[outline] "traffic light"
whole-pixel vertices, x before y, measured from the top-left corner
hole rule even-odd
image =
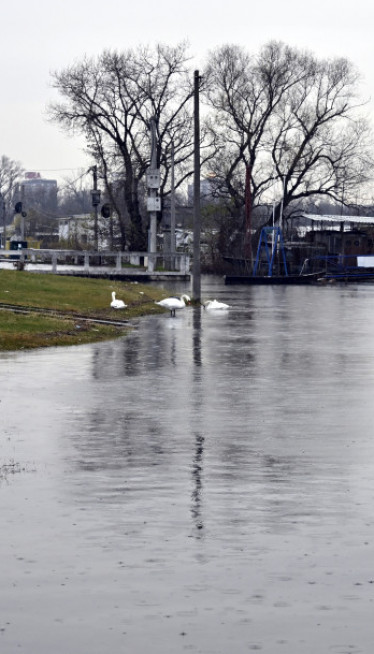
[[[22,201],[21,203],[20,201],[15,204],[15,213],[20,214],[22,213]]]
[[[101,214],[103,218],[110,218],[111,214],[111,205],[108,203],[104,203],[101,209]]]

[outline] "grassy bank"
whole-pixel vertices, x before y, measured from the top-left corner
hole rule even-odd
[[[4,351],[60,345],[69,345],[87,343],[116,337],[124,333],[124,327],[88,321],[83,318],[112,321],[121,320],[131,320],[141,316],[162,311],[154,302],[165,295],[158,289],[132,282],[66,277],[49,274],[40,274],[16,271],[0,270],[0,351]],[[116,292],[117,299],[122,299],[128,307],[122,310],[115,310],[110,307],[112,290]],[[25,309],[25,313],[20,313],[4,308],[5,304]],[[31,309],[41,309],[38,313],[32,312]]]

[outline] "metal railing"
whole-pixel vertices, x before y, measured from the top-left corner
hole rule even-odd
[[[142,269],[146,272],[153,273],[158,271],[163,272],[175,272],[182,275],[189,274],[190,266],[190,258],[188,254],[184,253],[166,254],[160,253],[104,251],[89,251],[24,248],[16,250],[0,250],[0,258],[17,262],[23,266],[29,263],[51,265],[51,272],[56,273],[60,264],[74,268],[79,267],[88,273],[93,268],[102,267],[109,268],[118,273],[127,268]]]

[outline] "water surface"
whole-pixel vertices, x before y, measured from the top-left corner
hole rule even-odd
[[[204,279],[202,297],[229,302],[230,311],[212,314],[199,307],[186,309],[173,318],[166,314],[141,320],[127,338],[97,345],[0,355],[1,464],[0,497],[2,532],[0,543],[0,651],[4,654],[81,654],[85,653],[178,654],[186,651],[207,654],[239,654],[253,650],[277,654],[370,653],[373,641],[374,447],[373,438],[374,398],[374,286],[278,287],[225,287],[219,279]]]

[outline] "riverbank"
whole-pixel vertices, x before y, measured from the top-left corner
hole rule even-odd
[[[13,271],[1,270],[0,278],[0,351],[9,351],[61,345],[70,345],[87,343],[110,339],[123,335],[125,329],[131,327],[131,321],[144,315],[159,313],[163,310],[154,303],[166,295],[159,289],[135,282],[124,282],[105,279],[92,279],[69,277],[62,277],[51,274],[37,275],[23,271]],[[124,309],[116,310],[110,307],[112,292],[127,305]]]

